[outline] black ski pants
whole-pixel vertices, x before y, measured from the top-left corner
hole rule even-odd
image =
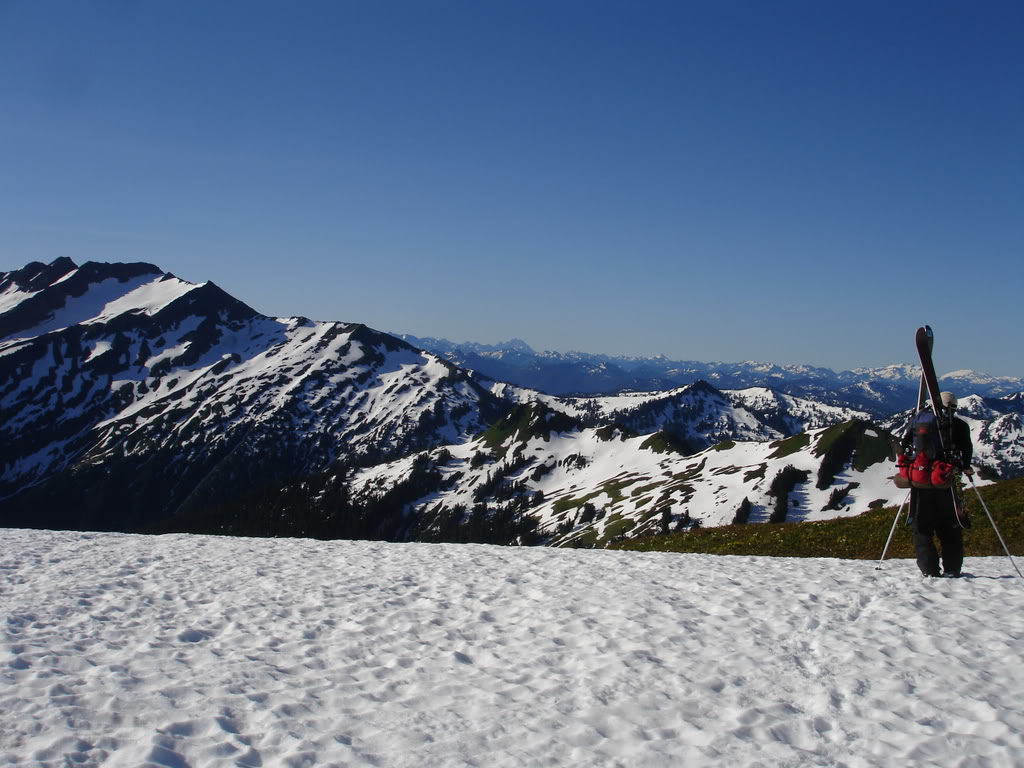
[[[942,571],[951,574],[960,574],[964,556],[963,532],[957,521],[953,496],[950,489],[913,489],[911,499],[911,504],[913,539],[918,566],[925,576],[939,576],[940,557],[933,539],[938,538],[941,548]]]

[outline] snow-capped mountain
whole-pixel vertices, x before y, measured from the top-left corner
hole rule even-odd
[[[323,470],[335,462],[370,463],[480,432],[508,409],[505,403],[477,384],[470,375],[431,354],[359,324],[264,317],[209,282],[197,286],[147,264],[74,264],[67,259],[0,275],[0,494],[9,517],[31,523],[34,515],[60,508],[80,523],[103,527],[132,525],[220,500],[253,487]]]
[[[484,345],[472,343],[457,344],[444,339],[394,334],[416,347],[431,351],[458,366],[479,372],[492,379],[555,395],[612,393],[624,390],[648,391],[669,389],[698,380],[701,376],[694,376],[687,379],[659,375],[656,371],[643,368],[631,370],[626,359],[617,361],[606,356],[577,353],[537,353],[524,342],[517,339],[495,345]]]
[[[885,417],[902,410],[916,399],[920,370],[918,366],[902,364],[837,372],[827,368],[803,365],[781,365],[752,361],[735,363],[684,361],[673,361],[663,356],[640,358],[580,353],[536,352],[520,339],[494,345],[460,344],[442,339],[406,335],[400,336],[418,347],[429,350],[462,367],[478,371],[492,378],[556,395],[609,393],[623,390],[662,391],[703,380],[720,389],[743,389],[765,386],[776,391],[825,403],[866,411],[877,417]],[[1024,391],[1024,378],[994,377],[986,374],[961,370],[940,377],[943,387],[962,393],[996,397]]]
[[[660,391],[584,397],[555,396],[483,376],[363,324],[266,317],[211,283],[192,284],[149,264],[77,264],[63,259],[0,274],[0,524],[42,527],[292,534],[406,539],[468,536],[480,540],[550,540],[538,533],[567,527],[574,499],[598,500],[624,523],[618,529],[576,521],[602,541],[626,531],[650,530],[653,516],[715,524],[732,519],[744,493],[757,521],[765,490],[756,484],[780,472],[776,443],[813,452],[830,428],[845,424],[862,436],[874,411],[845,405],[841,397],[803,397],[772,387],[721,388],[702,380]],[[1020,402],[1017,398],[964,400],[982,462],[1008,476],[1024,471]],[[874,475],[882,472],[880,459],[847,480],[838,468],[832,481],[808,496],[810,506],[854,511],[882,498]],[[496,348],[476,347],[480,359],[516,359],[533,354],[523,342]],[[838,500],[831,496],[854,482],[861,484]],[[724,482],[727,476],[751,474],[743,483]],[[538,433],[558,435],[542,448]],[[803,462],[820,466],[824,458],[816,454]],[[759,366],[760,373],[774,376],[775,366]]]

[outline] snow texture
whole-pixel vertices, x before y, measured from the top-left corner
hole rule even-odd
[[[1024,587],[1004,558],[967,559],[968,579],[922,580],[912,562],[858,562],[442,545],[244,539],[0,530],[0,606],[4,619],[0,659],[0,765],[67,766],[685,766],[1018,766],[1024,763]]]

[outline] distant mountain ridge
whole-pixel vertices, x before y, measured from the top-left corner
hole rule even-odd
[[[397,334],[415,346],[433,352],[459,366],[472,369],[492,378],[556,395],[605,394],[626,390],[655,391],[670,389],[704,380],[721,389],[743,389],[753,387],[768,387],[789,394],[867,411],[877,417],[885,417],[904,409],[916,399],[920,369],[917,365],[901,364],[836,372],[828,368],[805,365],[781,365],[752,361],[733,363],[671,360],[663,356],[635,357],[580,353],[536,352],[524,341],[517,339],[497,344],[457,343],[443,339]],[[1024,378],[998,377],[967,370],[957,370],[939,377],[942,386],[960,393],[996,397],[1024,391]]]
[[[501,381],[359,323],[266,317],[211,282],[192,284],[149,264],[82,264],[63,259],[0,274],[0,525],[159,532],[172,530],[253,535],[314,535],[327,537],[599,544],[661,526],[726,523],[748,495],[750,521],[767,520],[782,481],[797,520],[824,514],[854,514],[885,498],[892,429],[902,428],[898,414],[887,424],[871,424],[877,413],[831,393],[818,398],[770,386],[728,388],[699,378],[685,385],[602,396],[559,396]],[[1024,473],[1023,394],[962,398],[978,448],[978,466],[1008,476]],[[607,361],[549,355],[554,365],[611,381],[627,370]],[[479,359],[542,365],[524,342],[475,347]],[[773,374],[777,367],[749,365],[744,376]],[[587,519],[596,503],[609,514],[606,521]]]

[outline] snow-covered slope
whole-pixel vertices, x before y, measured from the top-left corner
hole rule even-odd
[[[856,514],[887,503],[897,503],[904,496],[889,479],[893,473],[891,438],[866,421],[852,421],[774,441],[723,442],[694,455],[682,450],[670,433],[662,432],[637,436],[615,427],[586,428],[567,416],[537,404],[518,408],[477,439],[362,470],[353,477],[352,492],[358,498],[375,499],[406,483],[407,515],[416,520],[418,539],[458,540],[469,529],[496,526],[496,540],[517,535],[524,544],[539,540],[579,546],[599,546],[620,537],[682,528],[695,524],[717,526],[734,522],[745,499],[750,505],[742,515],[742,522],[813,520]]]
[[[264,317],[210,283],[195,285],[163,273],[151,265],[74,264],[67,262],[0,275],[5,310],[0,316],[0,500],[46,480],[48,486],[22,505],[30,515],[40,502],[56,506],[89,487],[88,512],[95,507],[95,524],[104,528],[111,524],[107,501],[117,499],[123,521],[158,516],[258,484],[322,470],[337,461],[368,463],[478,433],[506,410],[508,406],[449,363],[362,325]]]
[[[983,463],[992,468],[1001,476],[1019,475],[1024,464],[1024,398],[1019,395],[1006,398],[983,398],[976,396],[964,398],[959,403],[958,414],[970,425],[978,463]]]
[[[418,768],[571,766],[856,768],[1018,766],[1024,758],[1024,665],[1019,663],[1024,626],[1024,591],[1005,558],[967,558],[969,579],[922,579],[912,562],[866,562],[463,546],[185,536],[152,537],[0,530],[0,606],[0,765],[107,768],[143,766],[378,766]]]
[[[556,397],[504,384],[491,384],[491,391],[516,403],[539,402],[552,409],[569,415],[588,425],[616,424],[641,435],[666,430],[694,452],[726,439],[757,440],[772,440],[851,419],[868,419],[869,413],[786,395],[767,388],[753,388],[742,390],[719,390],[705,382],[700,382],[662,392],[625,392],[615,395],[576,397]]]

